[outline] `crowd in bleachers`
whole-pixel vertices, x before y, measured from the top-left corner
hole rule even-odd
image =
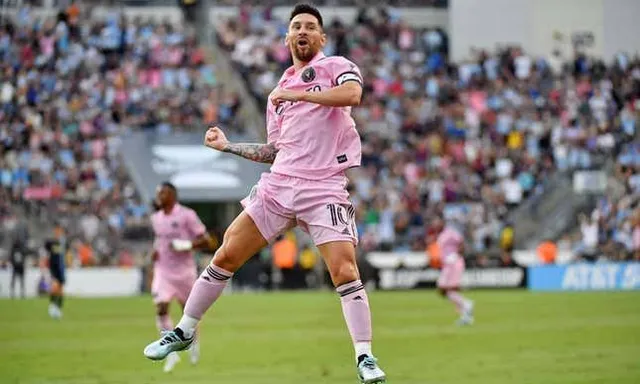
[[[216,5],[229,6],[267,6],[271,7],[278,6],[292,6],[301,2],[296,0],[219,0]],[[410,7],[438,7],[443,8],[448,6],[448,0],[383,0],[376,3],[377,6]],[[317,0],[312,2],[316,6],[340,6],[344,7],[365,6],[366,2],[363,0]]]
[[[466,222],[472,250],[481,253],[493,248],[511,249],[514,231],[508,219],[508,213],[525,199],[540,192],[547,177],[553,172],[586,169],[599,165],[635,137],[640,106],[640,60],[621,55],[612,63],[604,63],[581,54],[570,57],[558,55],[543,59],[529,56],[516,47],[505,47],[495,52],[473,51],[468,61],[453,64],[447,57],[448,36],[439,29],[420,29],[408,26],[391,10],[363,8],[352,25],[325,19],[328,42],[324,53],[345,56],[358,64],[365,79],[364,102],[352,112],[363,140],[363,166],[351,174],[351,187],[364,249],[423,250],[433,239],[433,218],[459,216]],[[217,33],[220,44],[229,51],[232,59],[257,98],[263,103],[282,72],[290,64],[287,49],[282,42],[287,28],[286,20],[275,20],[268,9],[244,7],[238,18],[220,24]]]
[[[98,19],[74,4],[52,17],[36,18],[26,7],[12,20],[5,19],[0,28],[0,199],[4,217],[15,217],[27,213],[31,219],[38,218],[45,230],[37,234],[47,237],[46,227],[55,219],[67,223],[70,239],[91,248],[94,263],[117,262],[117,240],[128,226],[148,225],[149,208],[141,202],[123,164],[119,153],[120,135],[134,129],[151,130],[168,133],[202,127],[205,122],[220,121],[232,128],[240,102],[237,96],[224,93],[219,89],[214,67],[208,63],[192,32],[184,27],[154,20],[130,20],[117,13]]]
[[[640,60],[621,55],[608,64],[584,56],[535,58],[512,46],[493,52],[472,52],[468,61],[453,64],[448,59],[448,36],[440,29],[410,27],[391,9],[362,8],[353,23],[325,20],[325,29],[329,37],[325,53],[345,56],[358,64],[365,79],[364,102],[352,112],[363,140],[363,166],[350,174],[352,196],[356,209],[363,250],[423,250],[434,240],[434,218],[463,218],[472,251],[479,253],[479,263],[490,249],[511,250],[514,235],[508,213],[528,197],[540,193],[550,173],[595,167],[614,154],[617,159],[617,173],[627,192],[620,196],[603,198],[595,213],[597,224],[597,248],[638,252],[640,237],[638,202],[640,150],[636,143],[640,93]],[[118,136],[134,128],[166,133],[200,127],[203,122],[217,121],[232,130],[240,99],[219,89],[214,68],[206,63],[205,56],[189,29],[155,20],[129,20],[116,14],[102,19],[92,17],[74,4],[53,18],[36,19],[26,10],[0,29],[0,217],[15,217],[20,208],[46,224],[54,218],[67,222],[77,249],[91,249],[88,262],[105,263],[117,261],[124,229],[148,226],[149,208],[141,203],[121,161]],[[243,5],[237,18],[217,25],[218,42],[225,47],[256,98],[262,104],[291,60],[282,40],[288,24],[273,17],[269,8]],[[582,238],[578,250],[585,250]]]
[[[577,236],[578,240],[574,250],[580,259],[591,260],[635,260],[640,261],[640,139],[636,141],[624,144],[616,159],[615,175],[622,187],[621,191],[614,193],[610,192],[598,199],[595,209],[588,215],[580,215],[580,230]],[[630,122],[627,126],[630,130],[636,128]],[[623,123],[626,118],[624,111],[621,118]]]

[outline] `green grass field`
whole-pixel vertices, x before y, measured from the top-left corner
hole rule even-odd
[[[142,356],[143,346],[157,337],[150,297],[124,299],[67,299],[63,321],[54,321],[47,316],[47,300],[0,301],[0,383],[59,384],[130,384],[161,383],[206,384],[275,384],[356,383],[351,344],[343,322],[338,298],[332,293],[294,293],[227,295],[207,315],[202,328],[202,358],[198,366],[190,366],[187,355],[171,374],[162,373],[162,364],[149,361]],[[389,383],[433,384],[475,383],[515,384],[532,383],[557,384],[588,383],[640,384],[640,293],[533,294],[521,291],[500,292],[488,291],[469,293],[477,303],[476,326],[465,328],[454,327],[455,316],[450,305],[430,291],[406,292],[374,293],[370,295],[374,313],[374,351],[389,376]],[[175,320],[179,312],[174,308]]]

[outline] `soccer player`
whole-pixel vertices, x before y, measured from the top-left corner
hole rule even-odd
[[[362,93],[362,77],[357,66],[343,57],[325,57],[321,51],[326,42],[322,17],[317,9],[309,5],[297,5],[292,11],[285,41],[292,54],[293,66],[286,70],[269,99],[266,115],[267,144],[244,144],[230,143],[218,127],[210,127],[205,136],[205,145],[216,150],[235,154],[254,161],[272,164],[270,173],[263,174],[257,185],[243,201],[244,211],[231,223],[224,236],[223,242],[209,265],[196,282],[186,304],[183,316],[174,330],[145,348],[144,353],[149,359],[163,359],[171,352],[187,348],[191,343],[196,326],[206,311],[219,297],[230,278],[249,258],[286,230],[298,225],[309,233],[323,256],[341,301],[343,313],[353,344],[358,375],[362,383],[379,383],[385,381],[385,374],[379,367],[371,349],[372,332],[369,302],[356,263],[357,234],[354,219],[354,209],[348,199],[346,169],[360,165],[361,153],[360,138],[350,114],[351,107],[359,104]]]
[[[29,233],[28,226],[24,219],[25,218],[17,218],[17,223],[12,235],[12,245],[10,249],[10,262],[12,267],[11,286],[11,297],[15,299],[15,287],[16,283],[20,283],[21,293],[21,297],[25,298],[25,279],[24,270],[26,262],[26,258],[29,251],[28,247]]]
[[[24,270],[26,255],[26,248],[24,244],[19,240],[15,240],[10,250],[10,261],[12,266],[11,287],[11,297],[15,299],[15,287],[16,283],[20,283],[21,293],[21,298],[25,298],[25,283]]]
[[[459,325],[468,325],[474,323],[473,312],[474,305],[472,301],[463,296],[459,293],[462,278],[465,268],[465,262],[462,255],[464,243],[464,239],[460,230],[457,229],[455,224],[451,223],[444,226],[437,239],[438,246],[442,263],[442,267],[440,275],[437,282],[437,286],[442,296],[448,298],[455,306],[457,311],[460,315],[458,322]]]
[[[169,304],[174,299],[184,308],[192,286],[197,278],[197,267],[192,253],[192,249],[207,249],[211,241],[204,225],[193,210],[178,203],[178,195],[175,186],[168,182],[163,182],[157,190],[156,202],[158,209],[151,217],[152,226],[154,233],[154,244],[152,256],[154,263],[154,271],[151,291],[156,308],[156,323],[158,330],[162,333],[169,332],[174,328],[169,312]],[[178,354],[174,352],[168,356],[164,366],[164,372],[170,372],[180,360]],[[199,344],[195,341],[190,347],[190,358],[192,363],[196,364],[199,358]]]
[[[65,278],[65,256],[67,248],[65,233],[63,226],[56,222],[53,229],[53,237],[45,241],[43,250],[48,260],[48,266],[51,279],[50,294],[49,314],[52,318],[57,319],[62,318],[62,312]]]

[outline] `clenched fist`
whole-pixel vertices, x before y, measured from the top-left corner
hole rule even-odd
[[[221,151],[223,151],[228,144],[229,143],[225,135],[219,127],[215,126],[213,127],[209,127],[205,135],[204,144],[207,147]]]

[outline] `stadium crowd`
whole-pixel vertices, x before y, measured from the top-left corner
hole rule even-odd
[[[409,27],[392,9],[362,9],[351,26],[337,20],[325,20],[329,40],[324,53],[346,56],[359,65],[366,82],[363,102],[353,113],[363,140],[363,166],[349,174],[363,250],[424,250],[434,239],[438,217],[462,221],[479,265],[487,264],[486,252],[502,249],[507,265],[514,235],[508,213],[527,197],[543,192],[545,178],[553,172],[592,168],[613,155],[617,156],[618,174],[628,191],[618,198],[604,197],[597,209],[599,250],[616,243],[637,254],[640,231],[638,215],[638,147],[635,143],[640,105],[640,61],[622,55],[608,64],[584,56],[533,58],[515,47],[504,47],[494,52],[474,51],[466,62],[453,63],[448,60],[448,37],[442,29]],[[121,239],[127,229],[148,227],[149,208],[142,204],[119,156],[119,137],[133,128],[167,133],[199,127],[202,122],[217,121],[226,127],[233,127],[240,99],[220,89],[213,68],[191,32],[183,27],[147,20],[129,20],[117,14],[98,20],[73,4],[54,18],[36,19],[26,11],[0,29],[0,217],[14,217],[23,209],[47,224],[55,218],[68,224],[78,254],[89,254],[85,263],[123,263]],[[280,73],[291,64],[287,48],[282,44],[287,22],[274,19],[268,8],[244,5],[237,18],[217,25],[218,42],[225,47],[256,98],[264,104]],[[52,204],[52,198],[62,197],[66,204]],[[582,251],[585,239],[580,239],[577,249]]]
[[[588,215],[580,215],[580,230],[578,236],[578,241],[574,249],[581,259],[590,260],[628,260],[632,259],[640,261],[640,140],[624,144],[616,159],[615,175],[623,186],[621,193],[609,193],[599,198],[595,209]],[[636,122],[628,121],[628,129],[636,129]]]
[[[359,65],[365,80],[364,102],[353,113],[363,140],[363,167],[351,173],[353,198],[364,249],[422,250],[434,240],[434,217],[457,218],[465,223],[472,251],[480,253],[478,260],[487,260],[483,253],[493,249],[510,250],[513,245],[513,229],[507,214],[529,196],[542,192],[545,178],[553,172],[586,169],[599,165],[609,156],[618,152],[635,137],[640,101],[640,60],[621,55],[610,65],[578,53],[570,58],[557,53],[547,59],[531,57],[516,47],[504,47],[494,52],[474,51],[466,62],[452,63],[447,58],[447,35],[439,29],[419,29],[408,26],[390,9],[362,8],[352,26],[337,20],[325,20],[328,43],[324,53],[346,56]],[[268,9],[244,7],[238,18],[221,23],[217,31],[219,44],[226,48],[258,100],[263,103],[284,69],[290,65],[286,47],[282,43],[287,27],[286,21],[274,19]],[[632,184],[637,184],[637,172],[627,167],[625,173]]]
[[[232,127],[240,102],[237,96],[224,93],[218,86],[214,67],[208,63],[192,32],[180,26],[152,20],[128,20],[117,13],[98,19],[73,4],[53,17],[36,18],[25,7],[11,23],[4,22],[0,30],[0,199],[3,216],[10,224],[23,213],[43,224],[41,236],[48,236],[47,229],[54,219],[65,223],[76,249],[89,248],[89,256],[82,262],[100,264],[120,262],[118,244],[123,232],[130,227],[148,226],[149,207],[142,204],[121,160],[119,143],[129,130],[140,129],[168,133],[202,127],[203,122],[220,121]]]

